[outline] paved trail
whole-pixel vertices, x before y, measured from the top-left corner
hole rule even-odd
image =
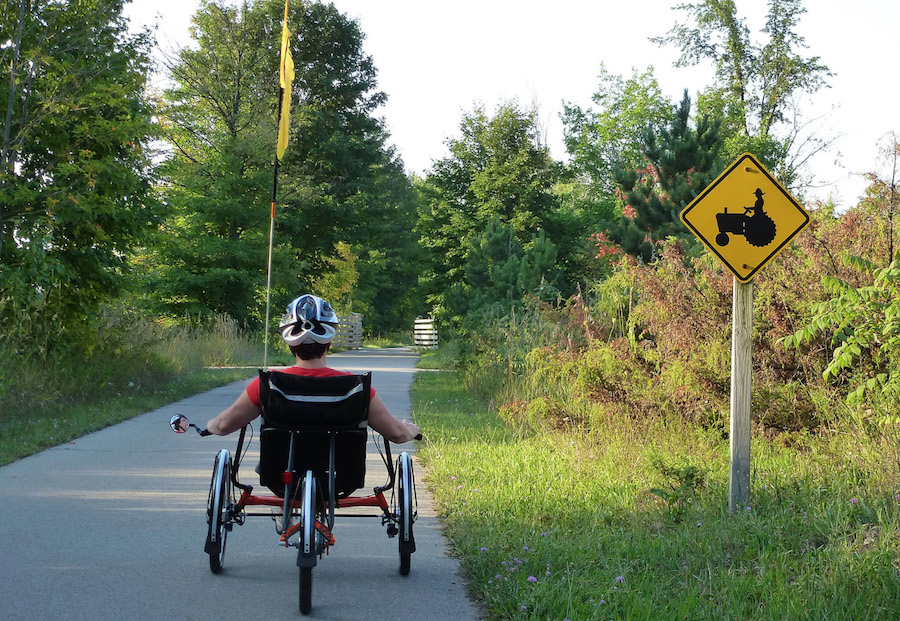
[[[212,575],[203,548],[206,528],[205,507],[214,456],[222,446],[233,451],[237,438],[201,438],[195,434],[173,435],[166,422],[177,411],[201,424],[230,404],[247,384],[246,380],[197,395],[53,449],[0,468],[0,619],[72,619],[109,620],[150,619],[200,620],[229,617],[237,619],[298,619],[297,552],[279,547],[272,520],[262,517],[250,518],[229,535],[223,574]],[[477,608],[468,601],[456,562],[446,555],[445,543],[424,486],[421,467],[417,469],[419,517],[416,527],[417,552],[412,557],[412,573],[406,578],[398,574],[397,539],[388,539],[379,519],[338,518],[335,529],[338,543],[314,571],[313,612],[308,618],[341,620],[366,619],[387,621],[413,619],[466,621],[480,618]],[[361,350],[328,356],[330,364],[343,370],[373,370],[373,384],[389,408],[400,417],[409,415],[409,394],[416,354],[402,350]],[[370,455],[369,487],[384,482],[384,467],[375,453]],[[259,453],[255,441],[244,464],[255,464]],[[242,480],[252,479],[252,465],[242,469]],[[412,443],[401,448],[414,454]]]

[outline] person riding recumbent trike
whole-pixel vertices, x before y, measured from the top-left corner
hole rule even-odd
[[[282,322],[283,334],[297,356],[298,365],[285,371],[260,371],[258,384],[254,382],[230,410],[239,405],[249,392],[253,407],[258,386],[258,409],[261,416],[259,482],[272,493],[255,494],[252,486],[241,483],[238,476],[241,461],[246,452],[246,430],[251,427],[247,421],[241,428],[235,455],[222,448],[215,459],[207,506],[208,529],[205,547],[213,573],[222,571],[228,532],[251,516],[274,517],[281,546],[297,548],[299,573],[299,604],[302,615],[311,611],[312,569],[335,542],[334,528],[336,512],[346,508],[376,507],[389,537],[398,537],[401,575],[408,575],[415,544],[413,525],[418,516],[412,458],[404,451],[394,463],[387,437],[381,450],[380,436],[375,437],[387,469],[388,481],[368,495],[354,495],[365,483],[367,437],[370,409],[383,418],[387,408],[373,399],[370,374],[307,374],[303,368],[311,365],[301,358],[288,338],[289,332],[300,333],[321,328],[323,318],[337,321],[327,302],[313,296],[302,296],[292,302]],[[229,433],[226,410],[203,430],[178,413],[169,421],[173,430],[182,434],[191,426],[203,435]],[[401,427],[400,437],[422,439],[415,424],[389,419]],[[321,356],[309,359],[319,361],[318,370],[324,366],[324,350]]]

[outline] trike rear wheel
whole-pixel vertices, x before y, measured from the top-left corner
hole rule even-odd
[[[312,471],[307,471],[302,483],[301,512],[300,518],[301,523],[298,565],[300,570],[299,581],[299,606],[301,614],[306,615],[311,611],[312,593],[312,570],[317,561],[316,496],[316,481]]]
[[[299,577],[299,605],[301,614],[306,615],[310,614],[311,608],[312,578],[312,567],[301,567]]]

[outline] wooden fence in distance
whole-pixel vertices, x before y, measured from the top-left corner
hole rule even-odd
[[[415,319],[414,328],[414,341],[415,345],[435,349],[438,347],[438,333],[433,319],[429,317],[424,318],[420,317]]]
[[[333,347],[341,349],[357,349],[361,348],[362,327],[362,315],[358,313],[351,313],[351,315],[343,317],[339,317],[339,323],[333,343]]]

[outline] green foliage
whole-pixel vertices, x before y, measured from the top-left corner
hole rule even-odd
[[[658,260],[644,265],[626,257],[614,265],[611,277],[589,288],[586,302],[581,297],[553,304],[534,301],[511,313],[485,314],[468,327],[457,355],[472,386],[502,402],[508,419],[530,429],[576,427],[590,435],[609,421],[667,419],[700,425],[714,433],[726,434],[729,405],[732,277],[708,254],[693,258],[675,241],[662,242]],[[803,434],[848,418],[847,401],[853,406],[852,415],[868,421],[862,428],[877,437],[893,437],[897,398],[896,385],[898,353],[897,263],[878,268],[897,233],[890,220],[897,212],[890,198],[896,195],[880,181],[871,187],[868,200],[839,216],[829,204],[812,211],[810,225],[754,279],[754,374],[752,404],[754,428],[770,437]],[[844,251],[860,255],[856,259],[838,260]]]
[[[342,241],[335,245],[333,257],[326,259],[327,268],[319,275],[312,289],[314,293],[329,301],[339,315],[353,312],[354,306],[353,294],[357,285],[359,274],[356,266],[358,258],[351,250],[350,246]]]
[[[598,86],[592,100],[598,109],[585,109],[573,104],[565,104],[563,115],[565,144],[572,158],[571,168],[576,181],[564,195],[563,209],[574,216],[569,221],[572,225],[565,234],[559,233],[551,226],[547,227],[555,240],[577,239],[578,243],[560,242],[561,257],[570,280],[586,285],[592,281],[608,277],[610,271],[605,261],[597,261],[604,253],[615,254],[619,250],[608,243],[604,233],[601,240],[585,238],[585,231],[597,230],[602,223],[615,223],[621,214],[621,202],[616,195],[615,169],[619,167],[629,170],[646,169],[644,138],[649,127],[665,127],[674,117],[674,107],[664,97],[651,67],[641,74],[635,70],[628,79],[610,73],[602,66]]]
[[[65,442],[213,387],[246,379],[262,359],[262,341],[247,333],[230,318],[220,316],[209,322],[187,321],[166,324],[148,319],[133,309],[116,306],[102,308],[96,321],[98,327],[91,352],[79,354],[77,364],[54,364],[18,351],[7,341],[0,343],[0,367],[17,371],[0,376],[0,465]],[[228,369],[210,369],[209,365],[226,365]]]
[[[626,80],[621,76],[610,74],[605,66],[601,66],[598,89],[591,98],[599,110],[584,109],[574,104],[565,104],[563,114],[564,134],[567,151],[572,155],[572,165],[580,176],[585,178],[592,199],[599,202],[609,201],[614,190],[613,172],[617,166],[636,170],[643,162],[643,140],[645,130],[651,126],[664,126],[673,119],[673,108],[664,96],[651,68],[641,73],[634,70],[631,77]]]
[[[418,373],[412,388],[413,413],[430,441],[418,453],[427,465],[437,508],[462,565],[468,588],[491,619],[781,619],[807,616],[818,619],[879,619],[892,617],[900,601],[900,588],[896,580],[896,537],[900,528],[897,450],[843,428],[803,439],[799,450],[760,437],[753,443],[754,474],[750,505],[734,515],[727,512],[728,446],[726,438],[667,420],[608,420],[592,435],[541,427],[541,433],[527,433],[495,416],[496,409],[479,402],[456,373]]]
[[[625,205],[619,222],[607,231],[608,239],[620,245],[625,252],[650,263],[655,257],[657,243],[670,237],[682,238],[688,244],[695,240],[680,221],[679,214],[721,171],[722,165],[719,155],[722,144],[718,122],[701,115],[693,128],[690,122],[690,99],[686,90],[683,99],[673,118],[667,126],[646,129],[641,140],[646,166],[637,170],[619,167],[615,170],[614,179]]]
[[[150,188],[151,163],[148,145],[155,135],[145,91],[150,64],[150,39],[148,33],[128,34],[120,0],[86,0],[75,3],[43,2],[7,2],[0,18],[0,59],[0,98],[3,108],[0,154],[0,325],[7,338],[16,339],[32,350],[45,353],[63,343],[73,346],[89,344],[94,327],[92,320],[101,304],[115,296],[122,286],[127,254],[156,223],[156,201]]]
[[[417,227],[427,258],[427,267],[424,277],[431,302],[438,307],[446,305],[446,293],[453,284],[462,282],[465,277],[468,250],[493,219],[511,228],[518,243],[528,245],[534,232],[544,227],[559,200],[552,190],[560,172],[545,146],[539,144],[535,112],[521,110],[515,102],[500,106],[490,119],[481,107],[464,116],[461,125],[461,137],[449,140],[450,156],[437,161],[426,179],[420,183],[421,205]]]
[[[849,230],[852,242],[843,244],[839,264],[847,269],[822,275],[825,298],[811,307],[809,320],[782,340],[786,348],[802,350],[820,348],[829,355],[821,374],[825,380],[838,382],[846,392],[848,405],[875,412],[882,422],[892,422],[900,399],[900,298],[898,288],[900,254],[896,250],[897,221],[900,217],[896,184],[900,145],[895,136],[891,136],[891,141],[883,151],[890,168],[890,182],[875,173],[869,174],[870,182],[865,199],[841,218]]]
[[[675,25],[666,36],[653,39],[660,44],[672,44],[681,50],[681,57],[675,66],[692,66],[710,60],[716,69],[716,84],[701,96],[701,109],[724,119],[723,132],[726,143],[725,159],[732,159],[747,150],[757,153],[783,183],[790,184],[797,174],[788,157],[788,151],[796,142],[796,128],[791,125],[798,93],[814,93],[824,86],[830,73],[819,57],[804,57],[797,51],[805,46],[804,39],[797,34],[800,18],[805,11],[800,0],[771,0],[762,33],[766,40],[762,44],[752,41],[746,22],[738,15],[735,0],[703,0],[675,6],[689,15],[688,23]],[[787,127],[786,134],[778,132],[783,125]]]
[[[147,266],[150,302],[161,311],[176,314],[226,314],[258,325],[263,315],[275,136],[280,35],[284,3],[277,0],[259,0],[235,8],[220,2],[205,3],[195,17],[193,33],[197,46],[180,50],[170,67],[175,86],[166,92],[163,122],[174,151],[165,168],[170,215],[153,249],[139,261]],[[387,146],[383,122],[373,115],[386,98],[377,88],[375,67],[362,50],[363,35],[357,23],[330,6],[315,2],[293,2],[290,7],[291,48],[296,67],[289,144],[279,169],[272,285],[275,304],[312,287],[319,276],[334,267],[334,249],[338,243],[348,244],[359,275],[351,298],[367,312],[386,329],[396,329],[410,318],[410,291],[416,282],[414,225],[415,195],[392,149]]]
[[[827,276],[823,278],[825,289],[833,298],[814,307],[814,314],[809,324],[784,339],[785,347],[798,346],[808,343],[824,331],[832,332],[830,343],[834,348],[831,361],[823,371],[823,379],[837,378],[848,371],[857,371],[856,388],[850,391],[847,398],[850,405],[864,402],[867,390],[877,394],[886,401],[887,411],[892,412],[900,401],[900,292],[898,288],[900,277],[899,256],[886,267],[880,268],[860,257],[844,256],[844,263],[871,278],[871,284],[856,287],[837,277]]]
[[[666,488],[651,488],[650,493],[659,497],[666,503],[676,520],[680,520],[684,515],[686,507],[695,501],[698,491],[706,486],[710,468],[702,465],[695,459],[679,456],[674,459],[656,451],[651,451],[645,456],[651,469],[664,480]]]
[[[271,193],[272,133],[268,126],[273,105],[266,98],[277,58],[266,41],[265,28],[272,26],[261,11],[226,7],[211,3],[205,4],[195,16],[191,32],[198,45],[181,49],[168,66],[174,85],[165,92],[160,116],[166,139],[175,149],[162,168],[170,214],[151,254],[142,260],[153,270],[146,283],[156,309],[179,315],[227,313],[241,322],[251,319],[266,266],[268,199]]]
[[[488,224],[484,232],[476,238],[466,254],[464,281],[451,287],[446,303],[449,311],[458,317],[471,313],[480,313],[489,308],[496,308],[501,314],[521,304],[524,296],[529,294],[544,298],[555,298],[559,293],[553,284],[559,279],[555,269],[557,250],[542,230],[533,236],[530,245],[526,248],[516,239],[512,227],[502,224],[498,218],[493,218]]]

